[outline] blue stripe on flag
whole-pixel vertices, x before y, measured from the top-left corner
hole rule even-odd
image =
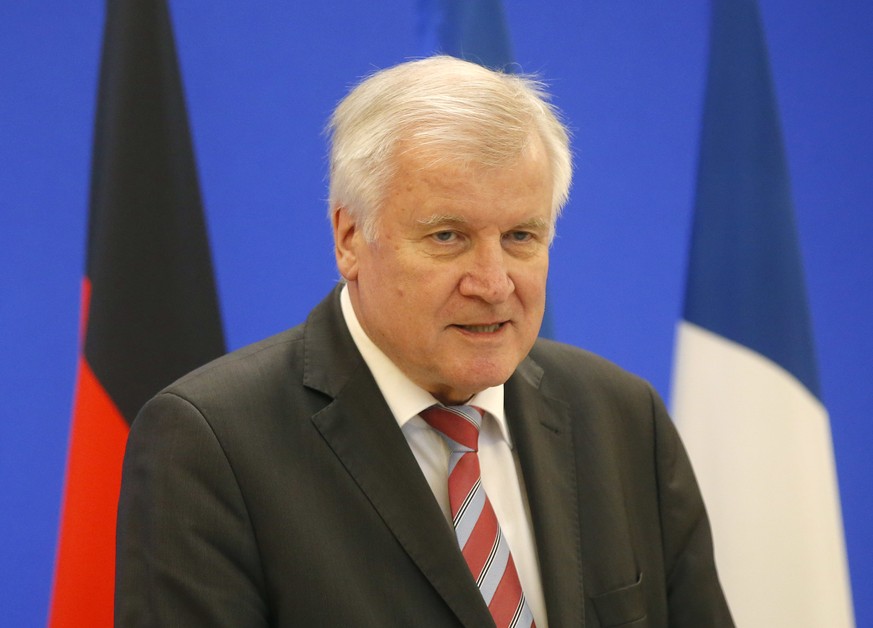
[[[439,52],[478,63],[494,69],[508,70],[513,58],[504,11],[500,0],[419,0],[419,40],[426,55]]]
[[[787,168],[764,36],[757,4],[752,0],[714,0],[709,69],[702,132],[695,210],[684,319],[746,346],[777,363],[803,383],[814,395],[819,396],[819,384]]]

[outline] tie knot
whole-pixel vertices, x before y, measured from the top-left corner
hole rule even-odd
[[[472,406],[450,406],[434,405],[421,412],[420,416],[432,427],[448,439],[450,447],[454,450],[462,449],[469,451],[478,451],[478,439],[483,413],[482,409]],[[452,441],[461,447],[452,446]]]

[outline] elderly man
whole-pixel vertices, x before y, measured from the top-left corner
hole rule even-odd
[[[330,212],[337,264],[344,281],[297,327],[208,364],[162,391],[145,406],[131,428],[119,509],[116,620],[117,625],[244,626],[689,626],[732,626],[714,567],[708,521],[688,460],[662,404],[649,385],[601,359],[573,347],[536,339],[544,312],[550,241],[572,177],[567,133],[535,80],[494,72],[457,59],[436,57],[402,64],[367,78],[339,104],[331,121]]]

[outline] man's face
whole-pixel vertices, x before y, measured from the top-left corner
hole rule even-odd
[[[504,383],[533,346],[544,315],[552,194],[551,173],[541,145],[535,141],[514,165],[495,169],[462,168],[452,165],[433,166],[417,155],[404,155],[399,161],[399,171],[378,214],[376,241],[369,243],[343,207],[334,216],[338,266],[349,286],[351,300],[360,323],[370,338],[408,377],[445,404],[458,404],[486,388]]]

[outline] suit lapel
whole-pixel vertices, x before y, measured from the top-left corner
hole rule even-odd
[[[539,387],[544,373],[531,359],[523,362],[505,387],[505,402],[508,420],[519,459],[531,513],[549,622],[553,628],[584,625],[583,567],[581,549],[577,478],[572,429],[568,408],[564,402],[544,396]]]
[[[400,544],[463,624],[472,627],[493,625],[490,615],[459,551],[453,534],[433,496],[404,437],[353,342],[342,319],[337,290],[329,298],[314,310],[308,321],[305,334],[306,368],[303,383],[333,397],[333,401],[311,418],[315,426]]]

